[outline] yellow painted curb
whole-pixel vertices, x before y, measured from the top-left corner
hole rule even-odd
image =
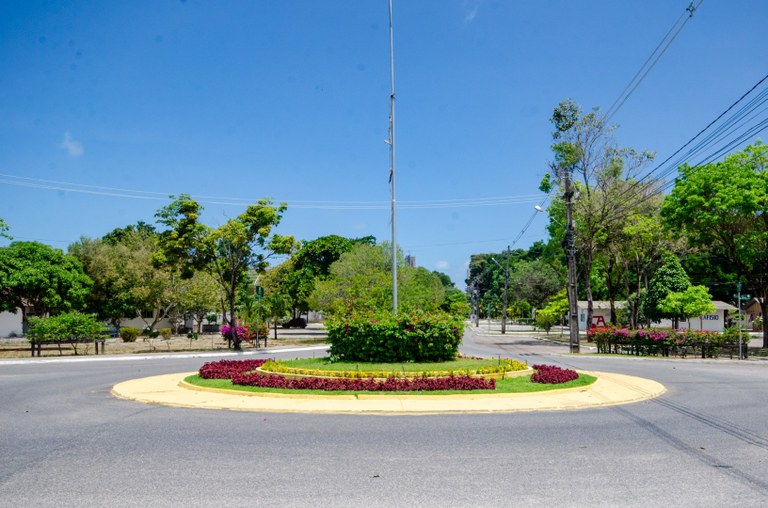
[[[322,395],[261,393],[197,387],[183,381],[195,371],[136,379],[117,384],[112,388],[112,394],[119,398],[145,403],[205,409],[222,409],[246,411],[375,414],[425,414],[542,411],[569,410],[632,403],[659,396],[666,391],[664,386],[653,380],[620,374],[597,372],[585,372],[598,378],[596,382],[586,387],[518,394],[420,395],[416,396],[398,395]]]

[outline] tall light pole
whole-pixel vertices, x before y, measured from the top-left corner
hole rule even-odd
[[[397,292],[397,254],[396,231],[396,191],[395,154],[395,96],[394,63],[393,28],[392,17],[392,0],[389,0],[388,4],[389,10],[389,30],[390,52],[390,79],[391,83],[390,104],[389,129],[389,136],[388,143],[390,147],[390,176],[389,176],[391,191],[391,217],[392,255],[392,304],[393,314],[397,314],[398,307]]]

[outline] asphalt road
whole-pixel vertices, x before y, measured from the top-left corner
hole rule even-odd
[[[463,349],[469,354],[514,356],[532,363],[542,362],[649,377],[665,384],[669,391],[658,399],[630,405],[562,412],[421,416],[268,414],[186,409],[145,405],[113,398],[109,391],[114,383],[137,377],[197,369],[206,358],[137,359],[0,363],[0,506],[358,506],[677,506],[766,506],[768,502],[768,362],[571,357],[563,346],[513,336],[467,336]]]

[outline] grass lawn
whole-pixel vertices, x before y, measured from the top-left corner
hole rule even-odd
[[[213,379],[203,379],[196,375],[189,376],[185,379],[188,383],[204,387],[251,392],[327,395],[331,396],[340,395],[352,395],[364,393],[368,394],[391,395],[443,395],[497,393],[521,393],[536,392],[580,387],[589,385],[596,381],[595,377],[584,374],[580,374],[578,379],[563,384],[551,385],[535,383],[530,382],[530,376],[511,378],[496,381],[496,390],[448,391],[400,392],[371,392],[337,391],[295,390],[290,390],[233,385],[231,380]],[[369,365],[364,363],[367,372]],[[419,364],[423,366],[418,370],[424,370],[423,364]]]

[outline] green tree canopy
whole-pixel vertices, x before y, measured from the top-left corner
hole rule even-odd
[[[697,317],[715,312],[715,307],[711,300],[712,298],[708,290],[705,286],[699,285],[688,287],[684,292],[671,292],[659,303],[658,308],[663,312],[680,318],[688,320],[693,317]]]
[[[236,302],[240,285],[247,279],[246,274],[250,270],[260,274],[267,266],[267,259],[277,254],[289,254],[294,248],[296,243],[293,237],[272,234],[272,228],[278,225],[286,208],[285,204],[274,205],[270,199],[263,199],[253,205],[248,206],[244,212],[216,228],[209,228],[198,221],[203,207],[187,195],[179,195],[168,205],[157,212],[158,222],[167,228],[161,232],[159,255],[155,256],[155,264],[169,266],[175,271],[179,271],[184,278],[191,277],[195,270],[203,269],[215,278],[221,289],[229,311],[229,323],[233,328],[237,326]],[[240,348],[240,340],[236,337],[234,341],[235,350]]]
[[[84,273],[82,265],[75,257],[64,254],[62,251],[37,242],[17,242],[11,243],[9,247],[0,248],[0,308],[13,312],[22,309],[23,324],[28,325],[26,306],[32,306],[36,315],[56,314],[84,308],[93,281]]]
[[[760,301],[763,317],[768,313],[768,146],[758,143],[726,157],[723,161],[700,166],[681,166],[680,174],[671,193],[665,200],[661,213],[667,225],[686,236],[691,245],[727,260],[744,280]],[[768,327],[764,327],[763,346],[768,348]]]
[[[670,255],[665,258],[664,265],[659,268],[653,276],[649,284],[648,292],[642,302],[643,312],[644,316],[651,321],[659,321],[666,318],[675,320],[675,326],[677,326],[676,320],[680,318],[680,314],[666,310],[662,303],[669,293],[681,293],[687,290],[691,285],[688,277],[681,265],[679,260],[676,256]]]
[[[90,307],[100,318],[108,320],[114,325],[118,326],[121,319],[140,316],[146,311],[153,311],[153,318],[145,323],[150,328],[154,328],[159,320],[168,316],[177,304],[172,274],[167,266],[153,266],[153,260],[158,251],[158,235],[150,229],[131,226],[110,231],[103,239],[90,239],[84,238],[69,247],[69,252],[81,261],[87,274],[93,279],[94,285],[90,297]]]
[[[336,315],[370,314],[389,309],[391,305],[391,252],[387,243],[372,245],[364,243],[356,245],[350,252],[344,254],[331,266],[329,279],[317,281],[315,289],[310,299],[313,307]],[[439,277],[420,267],[412,268],[405,263],[400,252],[398,259],[398,297],[400,309],[406,312],[417,310],[428,311],[438,310],[443,303],[445,296],[445,289]]]

